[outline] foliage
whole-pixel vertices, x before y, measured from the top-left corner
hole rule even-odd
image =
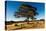
[[[26,21],[27,20],[28,23],[30,17],[33,21],[34,17],[34,16],[38,15],[37,10],[38,9],[34,7],[26,4],[23,4],[19,7],[18,12],[17,10],[14,14],[15,17],[27,17]]]

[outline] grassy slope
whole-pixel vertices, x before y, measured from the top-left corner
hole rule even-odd
[[[29,22],[29,24],[26,23],[28,22],[24,23],[18,23],[17,26],[15,24],[17,23],[14,23],[10,25],[6,25],[7,29],[9,30],[20,29],[32,28],[44,28],[44,21],[32,21],[34,22]]]

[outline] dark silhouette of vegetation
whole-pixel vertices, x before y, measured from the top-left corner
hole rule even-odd
[[[44,19],[40,19],[40,21],[46,21]]]
[[[5,21],[5,25],[10,25],[14,23],[15,23],[15,22],[11,20],[12,21]]]
[[[27,17],[26,21],[28,22],[26,23],[29,23],[29,19],[30,17],[33,21],[34,17],[34,16],[38,15],[37,10],[38,9],[34,7],[26,4],[22,4],[18,10],[18,12],[17,10],[14,14],[14,16],[19,18],[20,17]]]

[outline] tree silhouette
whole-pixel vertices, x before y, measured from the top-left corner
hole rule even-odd
[[[17,10],[14,14],[14,16],[19,18],[20,17],[27,17],[26,21],[27,19],[27,23],[29,23],[29,19],[30,17],[33,21],[34,17],[34,16],[38,15],[37,10],[38,9],[34,7],[26,4],[23,4],[19,7],[18,12]]]

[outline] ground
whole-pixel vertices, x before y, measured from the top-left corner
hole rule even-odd
[[[12,30],[23,29],[32,29],[39,28],[37,29],[42,28],[46,27],[45,26],[45,25],[44,21],[32,21],[31,23],[30,21],[28,25],[27,22],[18,23],[14,23],[9,25],[5,25],[7,31],[8,30]]]

